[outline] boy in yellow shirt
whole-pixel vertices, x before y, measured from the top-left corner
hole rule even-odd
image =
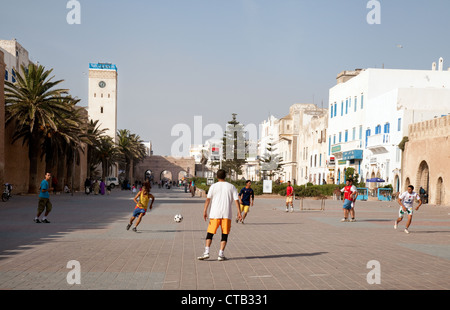
[[[149,201],[151,200],[150,209],[152,209],[153,203],[155,199],[153,195],[150,192],[150,183],[145,181],[142,187],[142,188],[137,194],[134,198],[134,201],[136,204],[134,211],[129,223],[126,228],[128,230],[132,225],[134,220],[137,218],[137,221],[135,226],[132,230],[136,232],[137,231],[137,227],[140,223],[147,210]],[[138,196],[139,197],[139,201],[137,201]]]

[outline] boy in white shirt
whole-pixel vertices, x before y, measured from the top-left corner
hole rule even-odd
[[[225,181],[226,173],[224,169],[218,169],[217,174],[218,182],[210,186],[204,208],[204,213],[203,215],[205,222],[208,217],[207,211],[211,202],[211,205],[209,217],[210,219],[207,231],[204,254],[197,259],[202,260],[209,258],[209,251],[212,239],[218,228],[220,226],[222,231],[222,235],[218,260],[226,260],[224,253],[231,227],[232,211],[233,202],[237,207],[237,218],[241,220],[241,216],[238,192],[235,187],[235,186]]]
[[[419,204],[416,208],[416,212],[422,204],[422,201],[417,193],[413,191],[415,186],[409,185],[407,191],[401,194],[398,199],[398,202],[400,206],[399,212],[399,216],[394,225],[394,229],[397,229],[398,224],[403,218],[404,214],[408,214],[408,219],[405,230],[404,229],[405,233],[409,233],[408,229],[410,225],[412,220],[413,210],[413,206],[414,200],[419,200]]]

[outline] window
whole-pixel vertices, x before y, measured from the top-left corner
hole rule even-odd
[[[361,109],[363,109],[363,104],[364,96],[365,95],[361,94]]]
[[[328,148],[328,155],[331,155],[331,136],[329,136],[328,145],[329,143]]]
[[[341,105],[341,116],[343,116],[344,108],[344,103],[342,100]]]
[[[335,102],[334,107],[334,117],[336,117],[337,113],[337,105]]]
[[[5,81],[8,81],[8,70],[5,70]]]
[[[100,108],[100,113],[103,114],[103,107]]]
[[[352,141],[355,140],[356,140],[356,130],[355,126],[352,130]]]
[[[348,142],[348,130],[345,130],[345,138],[344,136],[345,141],[343,142]]]
[[[14,69],[12,69],[12,83],[15,83],[16,81],[15,76],[16,78],[16,74]]]
[[[94,93],[94,99],[96,97],[96,93]]]
[[[362,128],[362,124],[359,128],[359,139],[362,140],[362,133],[363,129]]]
[[[375,135],[378,134],[382,133],[381,132],[381,125],[377,125],[375,128]]]
[[[388,123],[387,122],[384,126],[384,133],[389,133],[390,131],[390,124]]]
[[[368,137],[371,135],[371,131],[369,127],[366,131],[365,142],[365,147],[367,148]]]
[[[343,142],[342,141],[342,132],[339,132],[339,143]]]
[[[349,101],[350,100],[346,99],[346,105],[345,114],[348,114]]]
[[[401,131],[401,118],[398,118],[398,131]]]
[[[336,135],[334,135],[333,138],[333,145],[336,144]]]
[[[355,95],[354,102],[354,110],[356,113],[357,109],[357,98]]]
[[[330,117],[333,118],[333,105],[331,105],[331,113]]]

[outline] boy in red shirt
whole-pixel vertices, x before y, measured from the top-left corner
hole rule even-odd
[[[353,185],[352,184],[353,180],[351,179],[347,179],[345,187],[341,189],[341,192],[344,192],[344,202],[343,206],[344,212],[344,218],[340,221],[344,222],[348,222],[348,215],[350,211],[350,213],[352,217],[351,222],[355,222],[354,205],[353,206],[355,199],[356,201],[357,192],[357,188]]]
[[[290,181],[288,181],[287,184],[288,185],[286,191],[286,212],[288,212],[289,203],[291,206],[291,212],[293,212],[293,195],[294,193],[293,188]]]

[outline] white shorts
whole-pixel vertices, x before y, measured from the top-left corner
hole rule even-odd
[[[410,215],[412,216],[413,212],[413,207],[406,207],[407,212],[404,212],[402,207],[400,207],[399,212],[399,218],[403,218],[403,217],[405,214]]]

